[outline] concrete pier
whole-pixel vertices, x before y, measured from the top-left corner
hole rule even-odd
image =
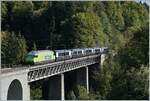
[[[61,74],[61,100],[65,100],[65,93],[64,80],[64,74]]]

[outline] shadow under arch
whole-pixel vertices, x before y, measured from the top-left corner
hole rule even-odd
[[[22,100],[23,92],[22,94],[23,90],[22,92],[22,86],[19,80],[16,79],[12,81],[8,89],[7,98],[7,100]]]

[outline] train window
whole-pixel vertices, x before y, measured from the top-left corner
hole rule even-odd
[[[93,52],[90,50],[86,50],[86,54],[87,53]]]
[[[61,53],[57,54],[60,56],[61,56]]]
[[[66,52],[65,55],[69,55],[69,52]]]
[[[98,49],[94,50],[97,52],[100,52],[100,50]]]
[[[76,51],[72,53],[75,55],[78,53]]]
[[[64,56],[64,53],[59,53],[59,56]]]
[[[27,57],[32,58],[36,57],[33,55],[28,55]]]
[[[82,54],[82,51],[78,51],[78,54]]]
[[[39,55],[35,55],[33,56],[37,58],[38,56]]]

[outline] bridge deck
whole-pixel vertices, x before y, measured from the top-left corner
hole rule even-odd
[[[99,63],[100,61],[100,55],[92,55],[90,56],[89,56],[78,58],[68,60],[56,62],[48,64],[35,66],[31,67],[28,74],[28,78],[29,82],[31,82],[45,78],[55,75],[56,75],[66,72],[76,69],[83,67],[85,67],[89,65],[96,64],[94,63]]]
[[[70,71],[76,69],[97,63],[101,62],[100,61],[100,54],[96,55],[92,55],[78,58],[75,58],[67,60],[55,62],[41,65],[27,66],[17,68],[13,68],[1,69],[1,73],[3,74],[8,73],[15,72],[23,70],[28,70],[28,81],[31,82],[45,78],[55,75],[61,74],[61,73]]]

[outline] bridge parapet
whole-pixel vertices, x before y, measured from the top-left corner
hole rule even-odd
[[[97,63],[101,62],[100,61],[100,55],[91,55],[93,56],[89,56],[73,59],[67,60],[59,62],[56,62],[49,64],[37,66],[35,66],[31,68],[29,68],[28,77],[28,81],[31,82],[42,79],[55,75],[70,71],[76,69],[90,65]]]

